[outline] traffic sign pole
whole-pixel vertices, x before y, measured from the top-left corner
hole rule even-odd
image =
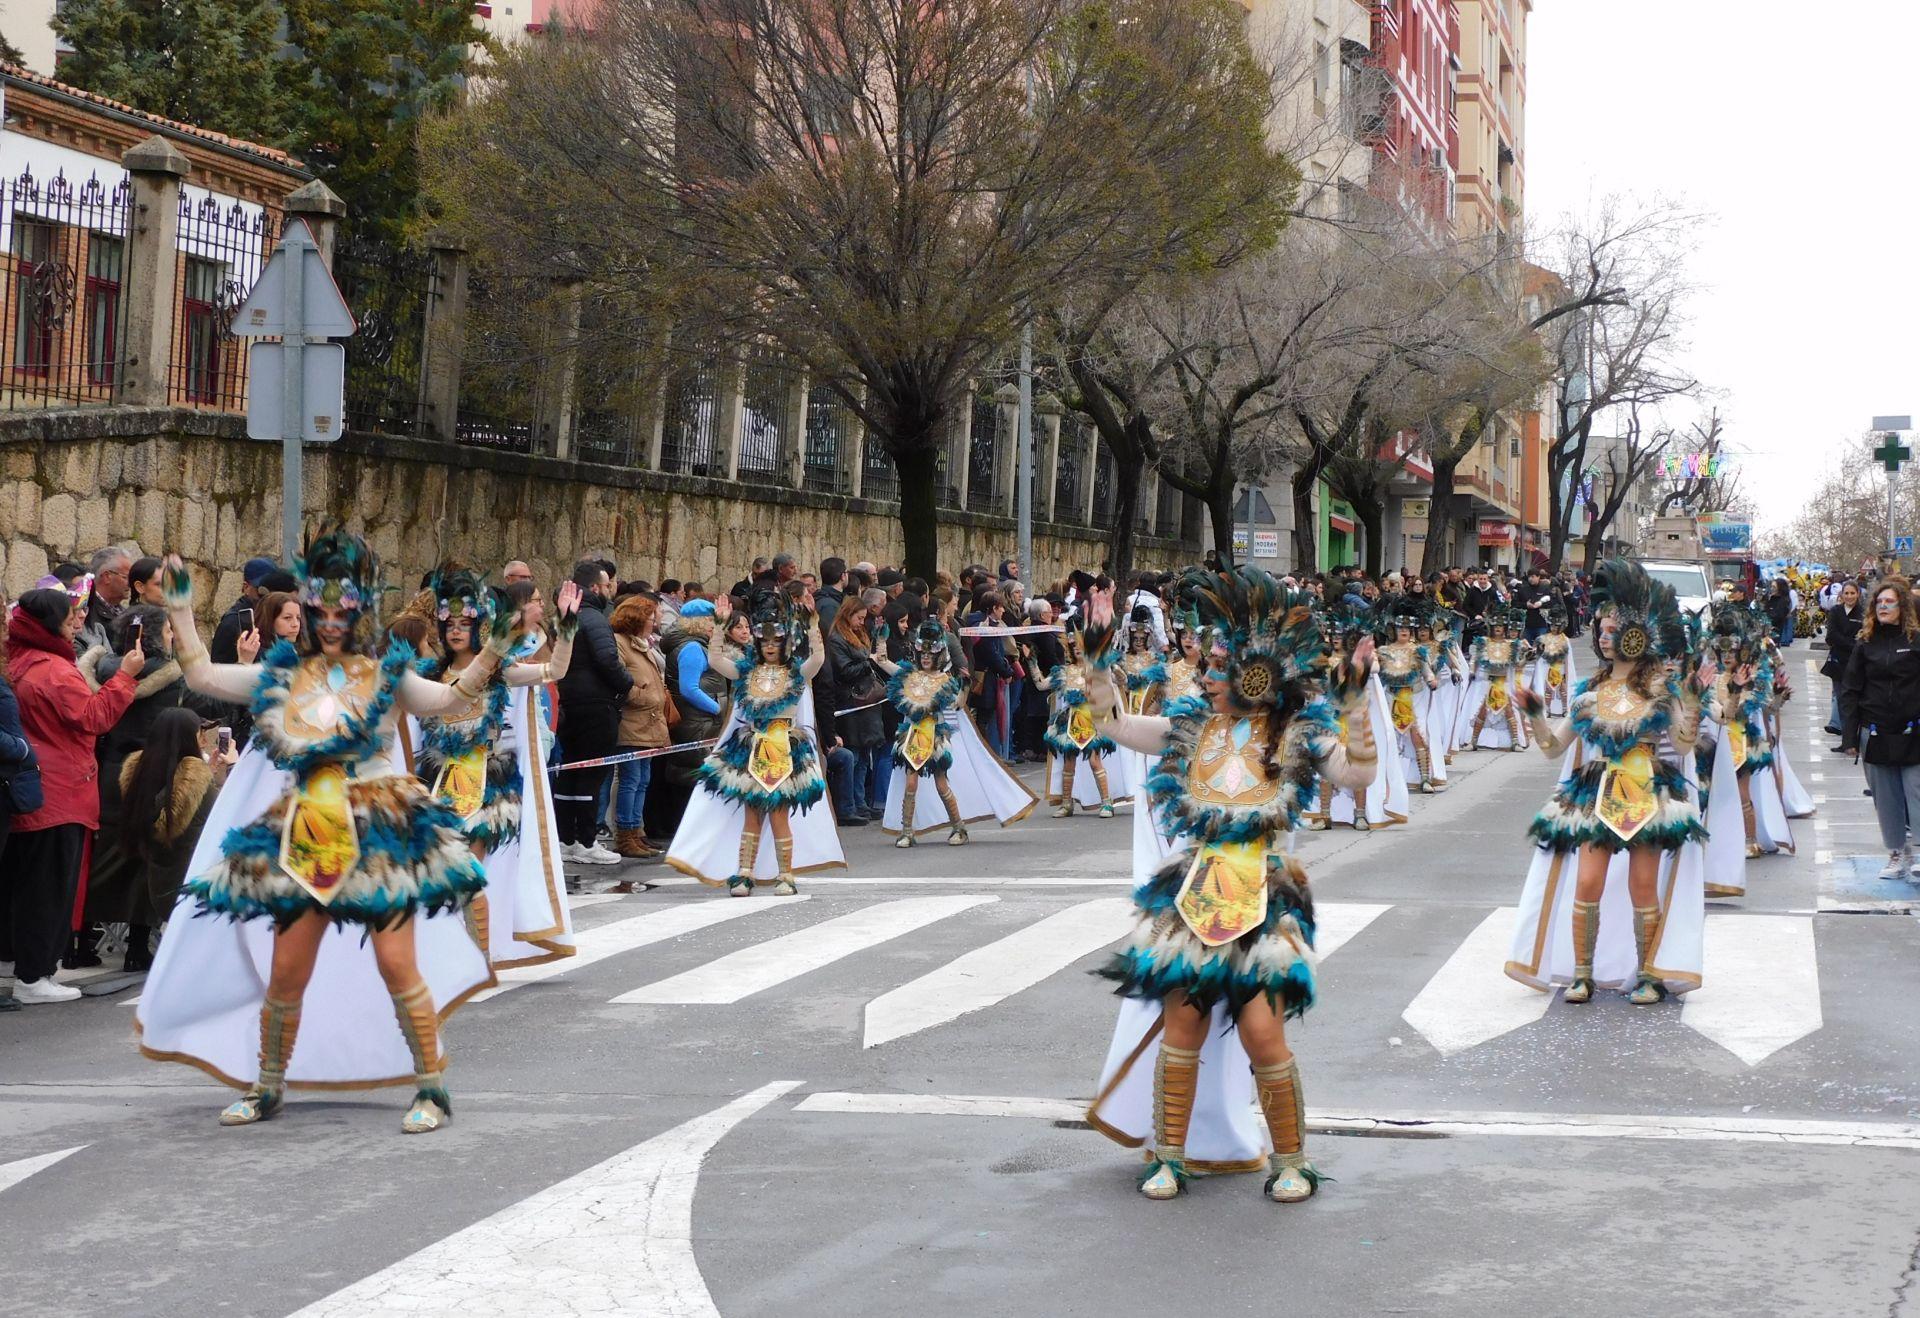
[[[1897,570],[1900,550],[1900,539],[1896,522],[1896,496],[1899,471],[1906,460],[1912,456],[1912,450],[1901,442],[1901,433],[1912,429],[1912,417],[1903,415],[1886,415],[1873,418],[1873,429],[1884,434],[1883,443],[1870,454],[1885,466],[1887,473],[1886,543],[1889,566]]]
[[[307,251],[316,248],[304,223],[290,226],[281,243],[291,254],[290,275],[282,281],[282,311],[287,332],[283,336],[282,361],[281,436],[283,451],[283,562],[291,565],[302,547],[303,469],[302,437],[304,430],[305,401],[304,350],[306,343],[303,272]]]

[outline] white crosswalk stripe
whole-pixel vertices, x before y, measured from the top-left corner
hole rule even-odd
[[[1130,900],[1118,896],[1036,904],[1040,914],[1012,929],[951,918],[1011,899],[1001,890],[862,901],[852,897],[745,901],[699,898],[585,929],[578,935],[579,955],[566,960],[508,972],[479,1001],[634,951],[769,912],[798,910],[806,923],[719,954],[611,997],[612,1004],[730,1005],[843,963],[857,966],[864,954],[918,930],[953,921],[915,947],[932,965],[903,982],[880,986],[863,1008],[861,1046],[871,1050],[953,1025],[1047,984],[1123,937],[1134,919]],[[1558,1000],[1515,983],[1502,972],[1516,911],[1504,906],[1487,911],[1424,980],[1413,981],[1407,947],[1427,925],[1382,926],[1387,933],[1342,952],[1394,907],[1383,903],[1321,901],[1316,907],[1318,957],[1364,958],[1367,976],[1397,984],[1401,1018],[1445,1058],[1469,1051],[1539,1022]],[[1712,912],[1706,922],[1706,984],[1680,1003],[1681,1023],[1752,1068],[1825,1024],[1812,915]],[[838,913],[821,919],[823,899]]]
[[[1553,999],[1507,977],[1503,968],[1518,911],[1513,907],[1493,910],[1466,938],[1402,1013],[1404,1018],[1444,1056],[1472,1048],[1541,1019]]]
[[[1133,924],[1133,905],[1127,898],[1110,898],[1086,902],[1058,911],[1002,939],[969,952],[935,970],[870,1002],[865,1011],[864,1047],[871,1048],[994,1005],[1013,994],[1036,985],[1063,968],[1119,939]]]
[[[626,1004],[729,1004],[830,964],[880,942],[890,940],[966,910],[999,900],[992,896],[945,896],[896,900],[873,905],[730,954],[698,968],[613,998],[611,1002]]]

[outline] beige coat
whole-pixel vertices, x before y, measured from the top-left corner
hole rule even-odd
[[[664,659],[652,642],[628,635],[616,635],[615,639],[621,662],[634,681],[622,710],[618,745],[624,748],[646,749],[669,745],[666,708],[667,693]]]

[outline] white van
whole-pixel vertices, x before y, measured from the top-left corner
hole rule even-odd
[[[1672,587],[1683,610],[1689,613],[1698,613],[1712,601],[1712,588],[1706,564],[1676,560],[1641,560],[1641,565],[1652,579]]]

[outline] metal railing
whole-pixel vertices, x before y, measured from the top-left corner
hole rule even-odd
[[[838,394],[831,387],[815,385],[807,394],[804,441],[803,487],[811,491],[834,494],[845,492],[847,487],[846,469],[841,458],[850,432],[846,410]]]
[[[717,384],[714,369],[708,362],[677,369],[667,380],[662,426],[660,471],[702,476],[725,475],[720,465],[724,457],[717,450]]]
[[[242,411],[246,408],[248,360],[250,341],[231,334],[232,318],[258,279],[278,239],[283,221],[279,213],[241,200],[224,204],[216,196],[183,189],[180,195],[178,253],[174,266],[175,282],[173,345],[166,392],[171,404],[221,411]]]
[[[435,260],[430,252],[380,239],[341,234],[336,245],[333,267],[335,278],[358,326],[354,335],[346,340],[345,423],[351,429],[412,436],[421,432],[421,369],[427,311],[435,292]]]
[[[124,328],[128,292],[126,250],[130,211],[129,185],[122,176],[110,189],[95,174],[75,188],[62,173],[42,182],[28,170],[0,184],[0,245],[7,262],[0,294],[0,334],[4,335],[5,368],[0,393],[7,409],[110,402],[124,362]]]
[[[968,478],[966,506],[969,511],[987,513],[997,510],[997,479],[1000,444],[1000,406],[992,394],[974,396],[972,403],[972,426],[967,456]]]

